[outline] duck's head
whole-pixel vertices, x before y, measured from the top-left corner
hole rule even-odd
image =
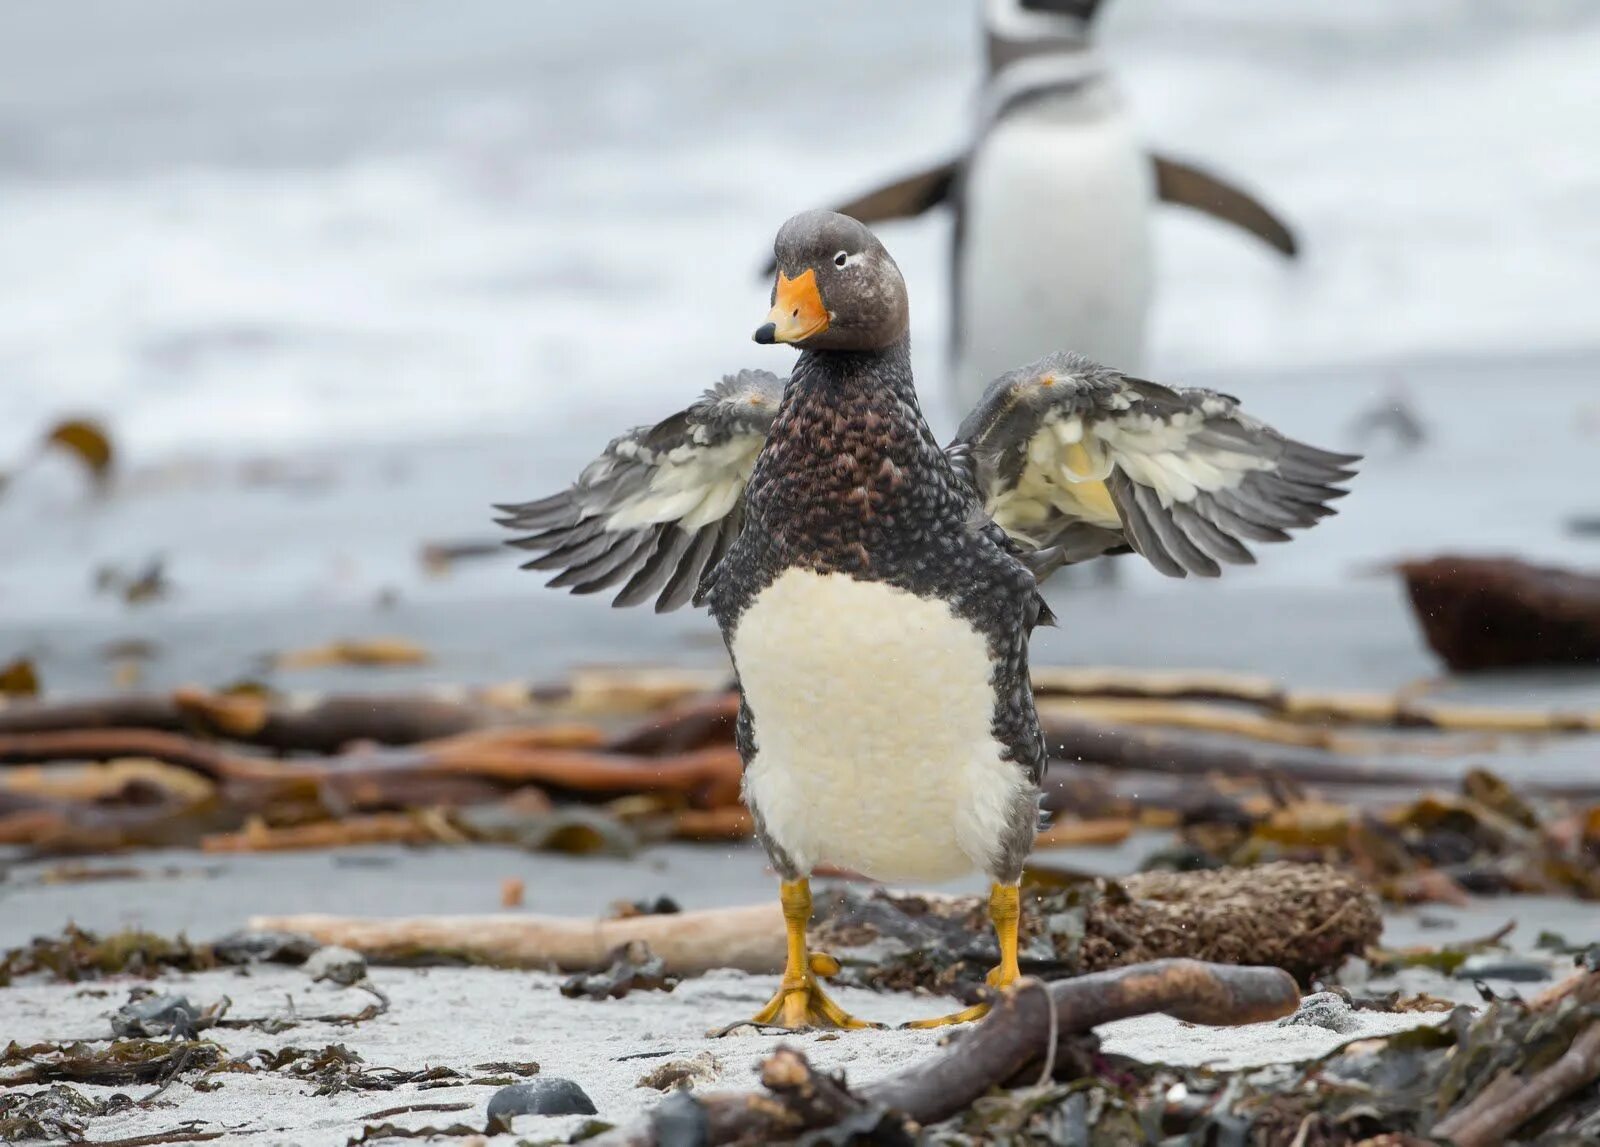
[[[757,343],[789,343],[809,350],[866,351],[884,349],[904,338],[910,325],[906,288],[898,267],[871,230],[853,218],[828,211],[811,211],[791,217],[780,230],[773,245],[777,272],[768,319],[753,335]]]

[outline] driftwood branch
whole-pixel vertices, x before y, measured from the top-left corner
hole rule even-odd
[[[641,940],[664,962],[666,973],[682,976],[698,975],[713,968],[728,967],[755,973],[776,973],[784,964],[785,936],[781,911],[776,901],[765,905],[662,915],[640,915],[610,920],[512,915],[414,917],[385,920],[313,915],[254,917],[248,922],[251,930],[308,934],[321,943],[352,948],[379,962],[417,963],[432,957],[499,966],[584,971],[605,965],[608,954],[623,944]]]
[[[1225,967],[1180,959],[1143,964],[1051,984],[1026,979],[1002,996],[989,1017],[932,1056],[854,1091],[861,1104],[881,1104],[924,1126],[954,1116],[982,1095],[1052,1056],[1052,1041],[1082,1035],[1101,1023],[1159,1011],[1193,1023],[1236,1025],[1268,1021],[1294,1011],[1300,996],[1292,977],[1278,969]],[[838,1118],[846,1101],[836,1092],[808,1084],[809,1066],[792,1050],[768,1061],[762,1074],[769,1092],[708,1094],[697,1100],[706,1117],[706,1144],[780,1141]],[[609,1132],[593,1141],[599,1147],[656,1147],[659,1141],[652,1121]]]
[[[1152,729],[1134,728],[1046,717],[1041,721],[1051,759],[1130,771],[1192,776],[1215,774],[1250,778],[1262,782],[1289,780],[1306,784],[1430,787],[1456,779],[1444,771],[1402,768],[1388,761],[1356,759],[1325,753],[1271,753],[1249,746],[1187,738]],[[1524,783],[1518,790],[1531,795],[1583,800],[1600,799],[1600,783],[1592,782]]]
[[[1065,698],[1105,700],[1123,699],[1171,702],[1223,702],[1255,709],[1282,720],[1302,724],[1489,733],[1550,733],[1600,731],[1600,712],[1507,709],[1497,706],[1467,706],[1418,700],[1414,686],[1391,692],[1325,692],[1287,689],[1268,678],[1251,675],[1209,672],[1170,672],[1048,667],[1035,667],[1032,675],[1036,695],[1042,700]]]
[[[1375,903],[1356,878],[1328,866],[1278,863],[1251,870],[1139,874],[1104,890],[1086,886],[1078,898],[1082,923],[1070,930],[1077,955],[1070,969],[1096,971],[1178,957],[1209,961],[1216,966],[1269,962],[1307,979],[1375,942],[1381,924]],[[589,970],[620,944],[643,939],[678,975],[721,965],[753,972],[778,972],[785,962],[784,930],[778,906],[770,904],[617,920],[512,914],[373,918],[330,916],[254,918],[251,929],[308,933],[321,942],[360,950],[375,960],[419,961],[434,953],[477,964]],[[814,949],[885,962],[884,952],[914,948],[928,976],[862,980],[876,987],[949,989],[938,969],[990,941],[985,898],[870,892],[846,884],[820,890],[811,932]],[[1059,909],[1031,894],[1024,898],[1025,931],[1055,937],[1045,916]]]
[[[185,686],[167,695],[117,695],[77,701],[13,700],[0,709],[0,734],[58,733],[102,729],[134,729],[191,734],[234,741],[283,752],[333,753],[356,741],[401,745],[447,737],[508,722],[514,714],[480,703],[456,701],[419,694],[328,695],[305,705],[256,694],[227,694]]]
[[[1493,747],[1494,740],[1485,733],[1421,739],[1414,735],[1355,733],[1322,723],[1304,722],[1217,705],[1166,700],[1089,698],[1085,699],[1041,699],[1039,709],[1043,719],[1075,720],[1133,727],[1155,727],[1215,734],[1239,739],[1355,756],[1403,754],[1455,755]]]
[[[212,779],[287,794],[324,784],[375,784],[405,775],[472,776],[508,784],[543,784],[580,793],[671,792],[700,795],[713,807],[737,802],[741,767],[733,747],[645,759],[568,747],[589,739],[567,725],[469,734],[401,749],[374,749],[317,759],[276,760],[243,754],[193,737],[144,729],[103,729],[0,735],[0,765],[64,761],[106,761],[133,757],[154,759],[192,771]]]

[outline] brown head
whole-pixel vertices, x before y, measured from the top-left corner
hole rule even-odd
[[[827,211],[810,211],[791,217],[779,231],[774,246],[777,273],[768,320],[753,334],[758,343],[787,343],[809,350],[869,351],[887,348],[905,338],[910,324],[906,287],[896,264],[873,233],[864,225],[850,217]]]

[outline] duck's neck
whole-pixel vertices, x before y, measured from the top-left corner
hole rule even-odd
[[[765,534],[793,559],[821,568],[861,572],[883,563],[906,536],[926,528],[933,504],[948,493],[949,465],[922,416],[913,385],[907,339],[874,352],[806,351],[797,362],[776,420],[748,487],[748,510]]]
[[[804,351],[797,360],[785,393],[784,407],[811,424],[831,412],[836,415],[848,411],[922,425],[922,416],[911,370],[909,338],[903,338],[888,347],[871,351]]]

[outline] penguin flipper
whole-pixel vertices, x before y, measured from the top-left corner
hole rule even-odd
[[[1186,163],[1158,154],[1151,154],[1156,176],[1157,197],[1162,201],[1198,210],[1251,233],[1287,257],[1296,257],[1299,243],[1290,227],[1269,208],[1248,193],[1212,174]]]
[[[941,204],[951,195],[960,163],[959,159],[954,159],[914,173],[868,192],[834,209],[867,225],[895,219],[913,217]]]
[[[897,219],[914,217],[938,206],[951,198],[962,161],[959,157],[916,172],[867,192],[831,209],[869,226]],[[777,268],[770,256],[763,268],[763,275],[772,275]]]

